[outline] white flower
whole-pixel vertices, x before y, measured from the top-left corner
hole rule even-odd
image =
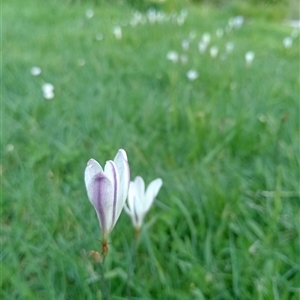
[[[149,8],[147,12],[147,17],[150,23],[152,24],[156,22],[157,18],[156,10],[153,8]]]
[[[110,160],[106,162],[104,169],[101,166],[96,160],[92,159],[89,160],[86,167],[84,178],[87,191],[88,197],[96,212],[102,232],[102,237],[103,241],[106,241],[107,237],[114,227],[120,215],[127,197],[130,179],[130,172],[126,152],[122,149],[120,149],[114,159],[114,161]]]
[[[54,88],[53,84],[49,83],[45,83],[42,85],[42,89],[44,93],[50,92],[54,90]]]
[[[41,69],[39,67],[35,66],[33,67],[32,67],[30,71],[32,76],[37,76],[41,74]]]
[[[81,59],[79,59],[77,63],[78,63],[78,65],[82,67],[83,66],[85,65],[85,61],[82,57]]]
[[[227,53],[231,53],[232,52],[234,48],[234,44],[231,42],[227,42],[226,45],[226,51]]]
[[[131,181],[129,187],[127,205],[123,206],[125,211],[131,218],[134,226],[136,230],[140,229],[143,223],[144,218],[146,214],[149,210],[155,199],[162,185],[162,180],[159,178],[152,181],[148,186],[145,191],[145,184],[143,179],[138,175],[132,183]]]
[[[43,93],[43,95],[46,100],[50,100],[54,98],[54,92],[53,91],[49,91],[51,92]]]
[[[237,16],[232,19],[232,23],[233,27],[237,28],[237,29],[241,27],[243,25],[244,21],[244,17],[242,16]]]
[[[95,39],[99,41],[103,40],[103,34],[101,33],[97,33],[95,38],[97,38]]]
[[[245,54],[245,58],[247,66],[250,66],[252,63],[255,57],[255,56],[254,52],[250,51],[249,51]]]
[[[202,41],[206,44],[208,45],[210,43],[211,39],[211,35],[208,33],[204,33],[202,37]]]
[[[14,149],[14,145],[12,144],[8,144],[6,147],[6,151],[8,152],[12,152]]]
[[[177,62],[178,61],[178,57],[179,57],[177,52],[173,51],[171,51],[167,53],[167,59],[173,62]]]
[[[94,13],[92,9],[87,9],[86,13],[86,17],[89,19],[91,19],[94,15]]]
[[[218,48],[216,46],[212,46],[210,49],[210,56],[214,58],[218,55]]]
[[[186,75],[189,80],[192,81],[196,80],[199,76],[198,72],[197,71],[192,69],[193,70],[189,70]]]
[[[50,83],[44,83],[42,86],[42,90],[44,98],[48,100],[50,100],[54,98],[54,86]]]
[[[182,9],[180,13],[184,18],[187,18],[188,14],[188,10],[186,9]]]
[[[181,26],[183,25],[185,21],[185,17],[182,15],[178,15],[176,19],[178,25]]]
[[[291,48],[293,43],[293,39],[290,37],[285,37],[283,40],[283,44],[285,48]]]
[[[183,49],[184,50],[188,50],[189,48],[189,40],[185,39],[186,40],[182,40],[181,45]]]
[[[205,42],[201,41],[198,43],[198,48],[199,52],[204,53],[207,47],[207,44]]]
[[[118,38],[118,40],[122,39],[122,30],[120,26],[115,26],[113,30],[113,32],[117,40]]]

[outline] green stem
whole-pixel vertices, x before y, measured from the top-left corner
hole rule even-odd
[[[135,267],[136,262],[135,260],[137,249],[137,244],[139,236],[139,231],[136,230],[135,233],[135,237],[133,240],[131,247],[129,260],[127,273],[128,273],[127,281],[126,286],[126,291],[127,297],[128,299],[131,295],[131,291],[130,287],[131,283],[131,279],[132,279]]]
[[[102,285],[102,293],[105,300],[109,300],[111,299],[109,291],[107,282],[105,278],[104,269],[105,257],[107,256],[103,256],[103,258],[102,262],[99,263],[100,269],[100,273]]]
[[[102,245],[102,259],[99,263],[100,269],[100,273],[102,285],[102,293],[105,300],[109,300],[111,299],[107,282],[105,278],[104,267],[105,260],[108,252],[108,245],[106,237],[103,237],[103,239],[101,243]]]

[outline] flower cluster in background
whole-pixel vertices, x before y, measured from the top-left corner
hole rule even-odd
[[[213,59],[217,65],[218,60],[225,60],[240,46],[233,41],[235,32],[248,25],[248,23],[243,16],[239,15],[229,19],[226,24],[222,27],[201,33],[195,30],[191,32],[179,42],[178,49],[171,49],[166,53],[161,53],[161,59],[166,59],[174,64],[179,63],[186,65],[185,76],[190,81],[194,81],[200,77],[201,79],[201,67],[194,65],[195,60],[206,60]],[[178,13],[165,13],[151,7],[146,13],[137,11],[133,11],[130,18],[119,23],[114,22],[113,26],[110,32],[98,32],[95,36],[95,41],[102,41],[111,36],[112,36],[118,41],[122,41],[131,28],[148,24],[162,26],[167,23],[177,26],[176,32],[180,32],[180,27],[182,27],[187,20],[189,15],[188,10],[183,9]],[[283,48],[288,49],[292,47],[295,39],[299,37],[299,24],[293,27],[290,35],[283,38],[281,41]],[[245,67],[249,67],[255,63],[255,59],[259,57],[259,53],[255,53],[252,48],[244,52],[244,61]],[[50,100],[54,98],[54,86],[50,83],[42,83],[42,94],[45,100]],[[90,22],[91,19],[96,19],[95,12],[91,9],[87,9],[85,13],[86,22]],[[35,66],[30,69],[32,76],[39,76],[42,71],[40,67]],[[86,63],[85,57],[77,60],[77,65],[83,67]],[[190,51],[196,48],[199,56],[195,57],[195,51]],[[237,55],[241,56],[241,51],[237,51]]]
[[[41,87],[43,97],[47,100],[50,100],[54,98],[54,88],[53,84],[49,83],[43,83]],[[30,69],[30,71],[31,75],[35,77],[41,75],[42,71],[40,67],[36,66],[35,66]]]

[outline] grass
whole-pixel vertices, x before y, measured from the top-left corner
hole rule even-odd
[[[182,27],[172,20],[159,24],[127,25],[132,16],[131,7],[121,4],[96,6],[91,3],[71,4],[61,1],[21,1],[13,0],[2,3],[3,15],[2,141],[1,264],[1,299],[102,299],[99,270],[87,252],[100,249],[101,235],[94,210],[87,198],[83,178],[86,163],[91,156],[103,164],[114,156],[120,147],[127,151],[131,169],[131,179],[140,174],[147,183],[160,176],[164,183],[153,208],[146,217],[134,258],[135,270],[128,290],[127,284],[128,272],[134,233],[130,218],[123,212],[111,236],[110,252],[105,263],[105,274],[113,299],[299,299],[300,264],[299,255],[299,78],[299,37],[295,37],[293,47],[285,50],[281,41],[293,31],[279,19],[252,18],[254,6],[241,29],[230,32],[219,39],[215,36],[216,29],[225,27],[229,19],[239,12],[228,8],[221,10],[208,6],[187,6],[188,16]],[[227,40],[236,44],[233,52],[224,59],[210,57],[208,53],[200,54],[196,46],[204,32],[212,33],[212,42],[224,53]],[[182,53],[180,43],[192,33],[196,34],[187,53],[190,61],[185,65],[168,61],[165,56],[172,50]],[[44,100],[40,85],[50,81],[55,87],[55,99]],[[245,67],[244,54],[250,50],[256,52],[252,67]],[[122,25],[123,39],[117,41],[112,32],[115,25]],[[191,83],[185,73],[190,69],[198,70],[199,78]],[[30,75],[30,68],[37,64],[43,71],[37,78]],[[84,14],[89,7],[93,9],[94,17],[88,20]],[[103,41],[94,38],[103,33]]]

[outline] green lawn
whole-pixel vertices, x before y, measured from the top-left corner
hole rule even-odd
[[[101,249],[101,233],[95,212],[87,197],[84,182],[84,171],[87,161],[92,157],[104,165],[105,161],[113,158],[120,147],[126,150],[131,168],[131,179],[140,174],[147,183],[159,177],[163,179],[163,186],[145,221],[136,249],[133,254],[134,233],[130,218],[123,212],[110,237],[109,252],[103,267],[111,299],[216,299],[256,299],[295,300],[300,298],[299,220],[300,216],[299,171],[299,38],[294,30],[285,24],[276,7],[269,7],[265,16],[261,9],[255,19],[255,7],[229,6],[218,9],[211,6],[186,6],[182,12],[179,0],[174,8],[166,3],[164,21],[152,24],[148,21],[132,26],[133,9],[128,5],[96,5],[91,2],[70,4],[66,1],[9,0],[2,3],[2,155],[1,164],[2,186],[1,219],[1,299],[103,299],[100,269],[87,252]],[[216,58],[198,51],[198,43],[205,32],[211,34],[211,45],[217,45],[219,52]],[[230,18],[243,13],[245,22],[240,29],[225,30]],[[166,60],[169,51],[187,54],[187,64]],[[54,84],[54,99],[43,99],[42,83]],[[252,65],[246,67],[245,54],[248,50],[256,53]],[[290,49],[283,46],[283,39],[293,34],[293,44]],[[191,82],[185,74],[193,68],[200,76]],[[116,39],[113,32],[115,26],[122,27],[122,39]],[[40,76],[32,76],[30,70],[34,65],[42,69]],[[180,45],[183,39],[190,39],[189,49],[184,51]],[[232,53],[226,54],[226,42],[235,44]],[[86,18],[86,9],[93,9],[93,18]],[[223,37],[216,37],[216,29],[224,29]],[[188,13],[184,24],[179,24],[184,13]],[[142,11],[142,19],[146,21],[146,14]]]

